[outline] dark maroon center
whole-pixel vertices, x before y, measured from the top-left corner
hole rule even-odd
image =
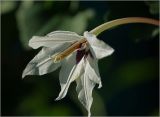
[[[85,59],[89,54],[92,58],[93,57],[90,51],[90,50],[85,51],[87,50],[85,49],[81,50],[77,50],[76,60],[76,64],[78,64],[84,56]]]
[[[83,57],[83,55],[84,57],[86,52],[85,49],[81,50],[79,50],[77,51],[76,60],[77,65]]]
[[[85,49],[87,48],[82,49],[80,49],[84,47],[82,47],[83,45],[82,43],[79,48],[81,48],[77,50],[76,59],[76,64],[78,64],[84,56],[84,58],[87,58],[88,54],[91,58],[95,58],[94,57],[91,52],[90,49]]]

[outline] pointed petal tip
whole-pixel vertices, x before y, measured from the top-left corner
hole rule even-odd
[[[32,37],[29,41],[28,46],[34,49],[37,49],[38,47],[33,45],[35,45],[33,42],[36,40],[37,36],[32,36]]]
[[[98,88],[99,89],[103,87],[99,85]]]
[[[26,75],[23,71],[22,75],[22,79],[24,79]]]
[[[88,117],[91,117],[91,113],[89,109],[88,113]]]
[[[57,101],[62,100],[60,99],[62,98],[58,97],[54,100]]]
[[[102,83],[100,81],[98,88],[99,90],[102,86]]]
[[[109,54],[105,56],[109,56],[113,54],[115,50],[111,47],[109,47],[107,51],[108,53]]]
[[[26,76],[22,76],[22,81],[25,77]]]
[[[59,94],[59,96],[54,100],[57,101],[58,101],[62,99],[63,98],[65,97],[61,97],[63,96]]]
[[[27,67],[26,67],[23,72],[22,75],[22,79],[23,79],[28,75],[29,75],[27,72]]]
[[[115,51],[112,47],[111,49],[111,54]]]
[[[27,76],[32,74],[28,74],[26,71],[26,69],[25,69],[22,74],[22,79],[23,79]]]
[[[25,77],[28,75],[26,74],[22,74],[22,80],[26,78]]]
[[[58,101],[64,98],[66,96],[62,94],[61,95],[61,91],[59,95],[55,100],[56,101]]]

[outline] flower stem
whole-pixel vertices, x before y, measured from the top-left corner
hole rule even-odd
[[[124,18],[113,20],[109,22],[107,22],[97,27],[90,31],[92,33],[96,35],[97,36],[104,31],[105,31],[116,26],[117,26],[130,23],[142,23],[151,24],[157,26],[159,26],[159,21],[152,19],[148,18],[136,17],[130,17],[128,18]],[[79,41],[75,43],[68,48],[64,51],[60,53],[54,57],[53,58],[53,59],[55,63],[60,61],[62,60],[73,52],[80,47],[81,44],[86,43],[87,40],[84,38]]]
[[[148,18],[138,17],[129,17],[127,18],[123,18],[110,21],[103,24],[97,27],[90,31],[92,33],[96,35],[97,36],[104,31],[120,25],[132,23],[140,23],[151,24],[157,26],[159,26],[159,21],[157,20],[152,19]]]

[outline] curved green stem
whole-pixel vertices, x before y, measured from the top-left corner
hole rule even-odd
[[[103,24],[90,31],[92,33],[96,35],[96,36],[103,32],[104,31],[114,27],[117,26],[124,24],[133,23],[145,23],[154,25],[159,26],[159,21],[153,19],[138,17],[131,17],[127,18],[123,18],[114,20]],[[81,45],[79,44],[86,43],[86,39],[84,38],[79,41],[75,43],[64,51],[60,53],[54,57],[53,58],[53,59],[55,63],[60,61],[73,52]]]
[[[159,26],[159,21],[157,20],[152,19],[148,18],[138,17],[129,17],[127,18],[123,18],[110,21],[103,24],[97,27],[90,31],[92,33],[96,35],[97,36],[104,31],[114,27],[117,26],[125,24],[134,23],[142,23],[151,24],[157,26]]]

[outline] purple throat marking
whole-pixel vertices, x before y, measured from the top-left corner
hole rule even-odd
[[[90,50],[85,51],[87,50],[85,49],[81,50],[77,50],[76,59],[76,64],[78,64],[84,56],[84,58],[87,58],[88,55],[91,55],[89,56],[93,58],[93,56],[91,52],[90,51]]]

